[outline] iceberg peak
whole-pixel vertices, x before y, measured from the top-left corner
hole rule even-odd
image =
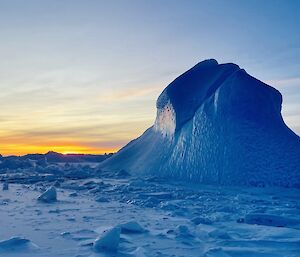
[[[157,116],[155,124],[156,130],[160,131],[165,135],[171,135],[182,127],[183,124],[192,118],[195,112],[207,99],[213,95],[216,91],[230,76],[240,69],[237,65],[231,63],[225,64],[219,64],[214,58],[200,62],[196,65],[169,84],[157,99]]]

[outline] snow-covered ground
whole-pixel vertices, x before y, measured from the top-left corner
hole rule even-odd
[[[143,179],[127,176],[126,171],[110,176],[104,173],[102,177],[91,176],[83,179],[63,178],[56,176],[60,181],[33,180],[25,178],[21,183],[9,183],[8,189],[0,192],[0,256],[40,256],[82,256],[203,256],[210,257],[243,256],[298,257],[300,253],[300,190],[285,188],[252,188],[194,185],[190,183],[166,181],[155,177],[147,177]],[[50,194],[51,201],[38,200],[42,193],[53,185]],[[52,196],[56,190],[57,200]]]

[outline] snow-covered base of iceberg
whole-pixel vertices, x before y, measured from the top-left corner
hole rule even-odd
[[[135,178],[118,178],[109,177],[72,180],[67,179],[56,185],[58,201],[49,203],[41,202],[36,200],[43,190],[51,186],[53,182],[14,184],[9,184],[9,190],[0,192],[0,255],[5,257],[16,256],[34,257],[73,256],[125,256],[203,256],[208,257],[267,256],[274,257],[285,256],[294,257],[299,256],[300,220],[299,189],[267,188],[216,187],[164,181],[154,177],[149,177],[142,180]],[[105,232],[114,229],[119,233],[113,236],[114,243],[111,251],[105,242],[99,243]],[[107,201],[97,201],[101,197]],[[11,242],[10,238],[18,239]]]

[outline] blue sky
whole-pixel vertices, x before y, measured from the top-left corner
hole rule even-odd
[[[284,96],[283,113],[285,121],[296,133],[300,135],[300,1],[293,0],[287,1],[234,1],[228,0],[220,1],[142,1],[44,0],[0,0],[0,105],[0,153],[6,154],[53,150],[65,152],[95,152],[114,151],[140,134],[153,123],[156,114],[155,105],[156,98],[166,85],[183,72],[203,59],[214,58],[221,62],[233,62],[246,69],[248,73],[280,90]]]

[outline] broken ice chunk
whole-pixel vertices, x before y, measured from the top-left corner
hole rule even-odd
[[[4,182],[3,185],[3,191],[8,190],[9,190],[9,186],[8,182]]]
[[[39,201],[46,202],[48,203],[57,201],[57,193],[55,187],[52,186],[39,196],[38,199]]]
[[[145,229],[141,227],[141,225],[135,221],[130,221],[126,223],[120,225],[122,232],[123,233],[141,233],[145,232]]]
[[[94,241],[93,246],[96,251],[107,251],[116,252],[118,249],[120,238],[121,228],[119,227],[115,227],[110,230],[105,232]]]

